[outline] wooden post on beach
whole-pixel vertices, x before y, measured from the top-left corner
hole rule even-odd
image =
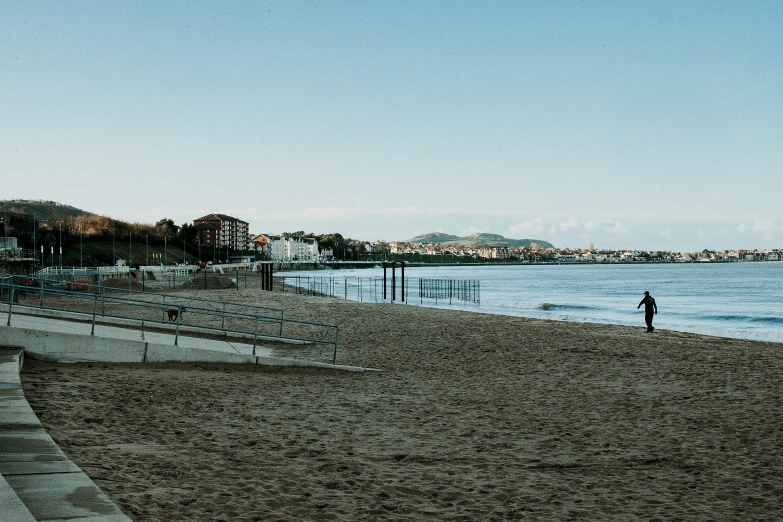
[[[405,262],[403,261],[400,263],[401,267],[401,300],[404,304],[405,300],[405,283],[404,270]]]
[[[384,262],[382,263],[383,269],[383,292],[382,290],[383,300],[385,301],[387,297],[387,274],[386,270],[387,268],[387,264],[388,263]]]
[[[392,263],[392,282],[391,284],[392,290],[391,300],[393,303],[396,299],[396,266],[397,262],[395,261],[393,262]]]

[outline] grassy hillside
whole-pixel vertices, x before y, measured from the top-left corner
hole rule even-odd
[[[550,248],[554,246],[547,241],[536,239],[510,239],[498,234],[478,233],[463,237],[440,233],[429,233],[412,238],[408,242],[417,243],[433,243],[454,246],[467,247],[490,246],[515,247],[528,247],[534,244],[541,248]]]
[[[52,201],[34,200],[0,200],[0,218],[8,214],[21,214],[27,216],[31,219],[34,217],[38,222],[44,221],[48,221],[60,216],[76,217],[83,216],[90,216],[95,214],[77,208]]]
[[[130,265],[143,264],[155,264],[159,262],[164,262],[168,264],[175,262],[179,263],[183,262],[183,252],[182,243],[176,244],[169,243],[165,246],[161,244],[151,244],[148,249],[144,240],[130,242],[126,241],[116,242],[97,240],[83,240],[81,247],[77,239],[75,243],[63,247],[63,266],[83,266],[87,267],[113,265],[112,258],[113,254],[119,259],[130,261]],[[194,262],[198,260],[198,248],[187,244],[184,257],[187,262]],[[53,262],[49,244],[44,246],[43,266],[48,266]],[[204,262],[212,258],[212,249],[207,252],[205,248],[202,252]],[[54,264],[58,265],[58,246],[54,243]],[[40,246],[37,255],[40,255]]]

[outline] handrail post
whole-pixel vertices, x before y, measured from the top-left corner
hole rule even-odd
[[[15,289],[12,285],[10,292],[10,296],[8,312],[7,325],[5,326],[10,326],[11,322],[11,318],[14,299],[14,293]]]
[[[282,336],[283,330],[284,317],[284,313],[281,309],[280,327],[279,332],[279,336],[283,337]]]
[[[161,311],[162,315],[161,318],[161,322],[165,322],[166,318],[166,305],[165,307],[166,301],[166,297],[167,296],[163,295],[162,300],[162,304]]]
[[[336,366],[336,361],[338,345],[339,325],[336,325],[335,328],[334,350],[333,355],[333,360],[332,364]]]
[[[98,294],[94,295],[94,304],[92,322],[91,336],[94,336],[96,319],[97,308]]]
[[[178,347],[178,341],[179,327],[180,323],[182,320],[182,309],[181,305],[178,305],[178,315],[176,324],[175,341],[174,345]]]
[[[226,304],[224,301],[222,308],[222,315],[221,330],[224,330],[225,328],[225,314]]]
[[[39,305],[42,309],[43,305],[43,293],[44,283],[44,279],[45,278],[41,277],[40,282],[40,303]]]
[[[253,352],[254,357],[256,354],[256,349],[258,330],[258,315],[256,315],[255,320],[255,330],[254,335]]]

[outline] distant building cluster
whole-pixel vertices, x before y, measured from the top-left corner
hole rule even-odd
[[[448,256],[460,258],[485,259],[500,259],[518,261],[566,263],[621,263],[644,262],[726,262],[749,261],[783,261],[783,249],[747,250],[738,250],[686,252],[631,250],[563,249],[552,248],[542,249],[535,246],[529,247],[514,247],[486,246],[466,247],[404,242],[389,242],[386,246],[390,254],[430,256]]]
[[[216,213],[212,213],[193,220],[196,241],[202,246],[208,247],[227,248],[231,250],[253,250],[275,261],[297,261],[318,263],[321,258],[317,240],[313,238],[300,238],[267,234],[252,235],[249,230],[249,223],[228,215]]]
[[[252,242],[256,251],[267,256],[272,259],[278,261],[295,261],[316,263],[321,261],[322,255],[319,251],[318,241],[314,238],[300,238],[288,236],[283,236],[267,234],[262,234],[253,238]]]
[[[693,262],[783,261],[783,249],[683,252],[632,250],[616,250],[540,248],[534,244],[526,247],[514,247],[483,245],[469,247],[440,244],[393,241],[364,242],[348,240],[346,246],[352,260],[387,255],[425,256],[469,260],[506,260],[516,262],[547,263],[625,263],[658,262],[662,263]],[[286,262],[298,262],[315,263],[334,260],[336,253],[330,248],[319,248],[318,240],[313,237],[308,238],[269,234],[251,235],[248,222],[224,214],[214,213],[193,220],[197,241],[203,246],[227,247],[232,250],[252,250],[271,260]],[[344,252],[341,258],[347,258]]]

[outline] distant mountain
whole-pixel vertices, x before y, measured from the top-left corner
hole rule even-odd
[[[8,214],[23,214],[31,217],[35,217],[38,221],[49,220],[54,216],[63,215],[74,217],[96,215],[69,205],[61,204],[53,201],[33,200],[0,200],[0,212],[4,212]]]
[[[430,233],[417,236],[407,241],[414,243],[434,243],[449,246],[475,247],[480,246],[530,247],[534,244],[541,248],[553,248],[553,245],[549,242],[537,239],[510,239],[498,234],[478,233],[463,237],[448,234],[438,233]]]
[[[433,232],[417,236],[407,241],[409,242],[420,243],[446,243],[452,241],[457,241],[461,238],[459,236],[441,233],[437,232]]]

